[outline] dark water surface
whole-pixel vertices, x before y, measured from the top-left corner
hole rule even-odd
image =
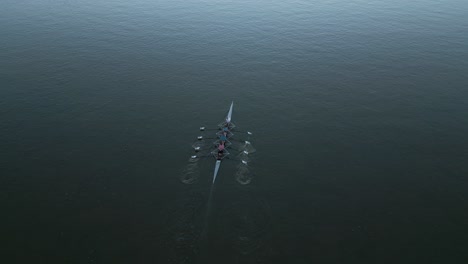
[[[465,263],[468,259],[468,102],[468,2],[464,0],[328,1],[263,1],[181,0],[94,1],[2,0],[0,6],[0,149],[1,263]],[[214,190],[210,191],[214,160],[199,161],[194,168],[188,160],[199,125],[214,126],[224,117],[231,100],[235,101],[233,118],[240,128],[256,132],[252,141],[257,150],[249,167],[250,184],[239,184],[237,162],[223,162]],[[193,182],[182,181],[188,171],[193,173]]]

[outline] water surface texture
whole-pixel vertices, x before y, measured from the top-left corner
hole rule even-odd
[[[1,263],[204,263],[465,263],[468,258],[468,116],[468,2],[464,0],[435,1],[325,0],[312,1],[220,0],[102,0],[98,1],[2,0],[0,4],[0,187]],[[251,140],[256,149],[246,172],[235,162],[223,162],[214,189],[210,189],[215,159],[190,163],[191,145],[199,134],[198,126],[214,127],[221,121],[234,100],[233,120],[240,129],[255,132]]]

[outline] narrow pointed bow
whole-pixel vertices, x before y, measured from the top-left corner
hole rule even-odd
[[[226,118],[226,122],[229,122],[227,123],[231,122],[233,107],[233,103],[232,101],[230,108],[230,109]]]

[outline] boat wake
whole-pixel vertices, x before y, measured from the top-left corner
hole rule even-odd
[[[239,166],[238,164],[237,170],[235,176],[237,182],[242,185],[247,185],[251,183],[252,178],[251,173],[248,167],[242,164],[240,164]]]
[[[221,215],[221,226],[228,227],[231,228],[222,228],[226,231],[225,235],[226,243],[230,244],[233,255],[244,256],[248,261],[254,254],[258,260],[269,254],[269,246],[267,242],[270,241],[271,227],[271,217],[269,207],[266,201],[258,198],[253,194],[244,195],[244,196],[235,202],[226,205],[223,209]]]
[[[169,263],[192,263],[198,257],[199,251],[200,230],[203,225],[203,215],[199,213],[204,210],[205,199],[202,195],[195,192],[192,193],[173,202],[170,207],[166,210],[164,214],[167,218],[166,229],[162,235],[165,242],[165,249],[164,254]]]
[[[238,148],[242,150],[240,151],[236,158],[242,161],[237,167],[236,173],[235,174],[235,178],[238,183],[242,185],[247,185],[251,183],[252,179],[252,173],[248,166],[249,162],[250,164],[251,158],[250,154],[254,153],[256,151],[252,146],[249,141],[245,141],[247,142]]]
[[[180,177],[181,182],[185,184],[193,184],[198,181],[200,174],[199,166],[198,163],[198,159],[194,158],[189,158],[189,162],[185,168],[184,169]]]

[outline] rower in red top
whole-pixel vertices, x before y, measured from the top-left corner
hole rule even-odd
[[[225,148],[224,141],[221,141],[219,145],[218,146],[218,151],[223,152]]]
[[[217,159],[220,160],[223,158],[224,154],[225,147],[224,142],[225,141],[220,141],[220,142],[218,146],[218,155]]]

